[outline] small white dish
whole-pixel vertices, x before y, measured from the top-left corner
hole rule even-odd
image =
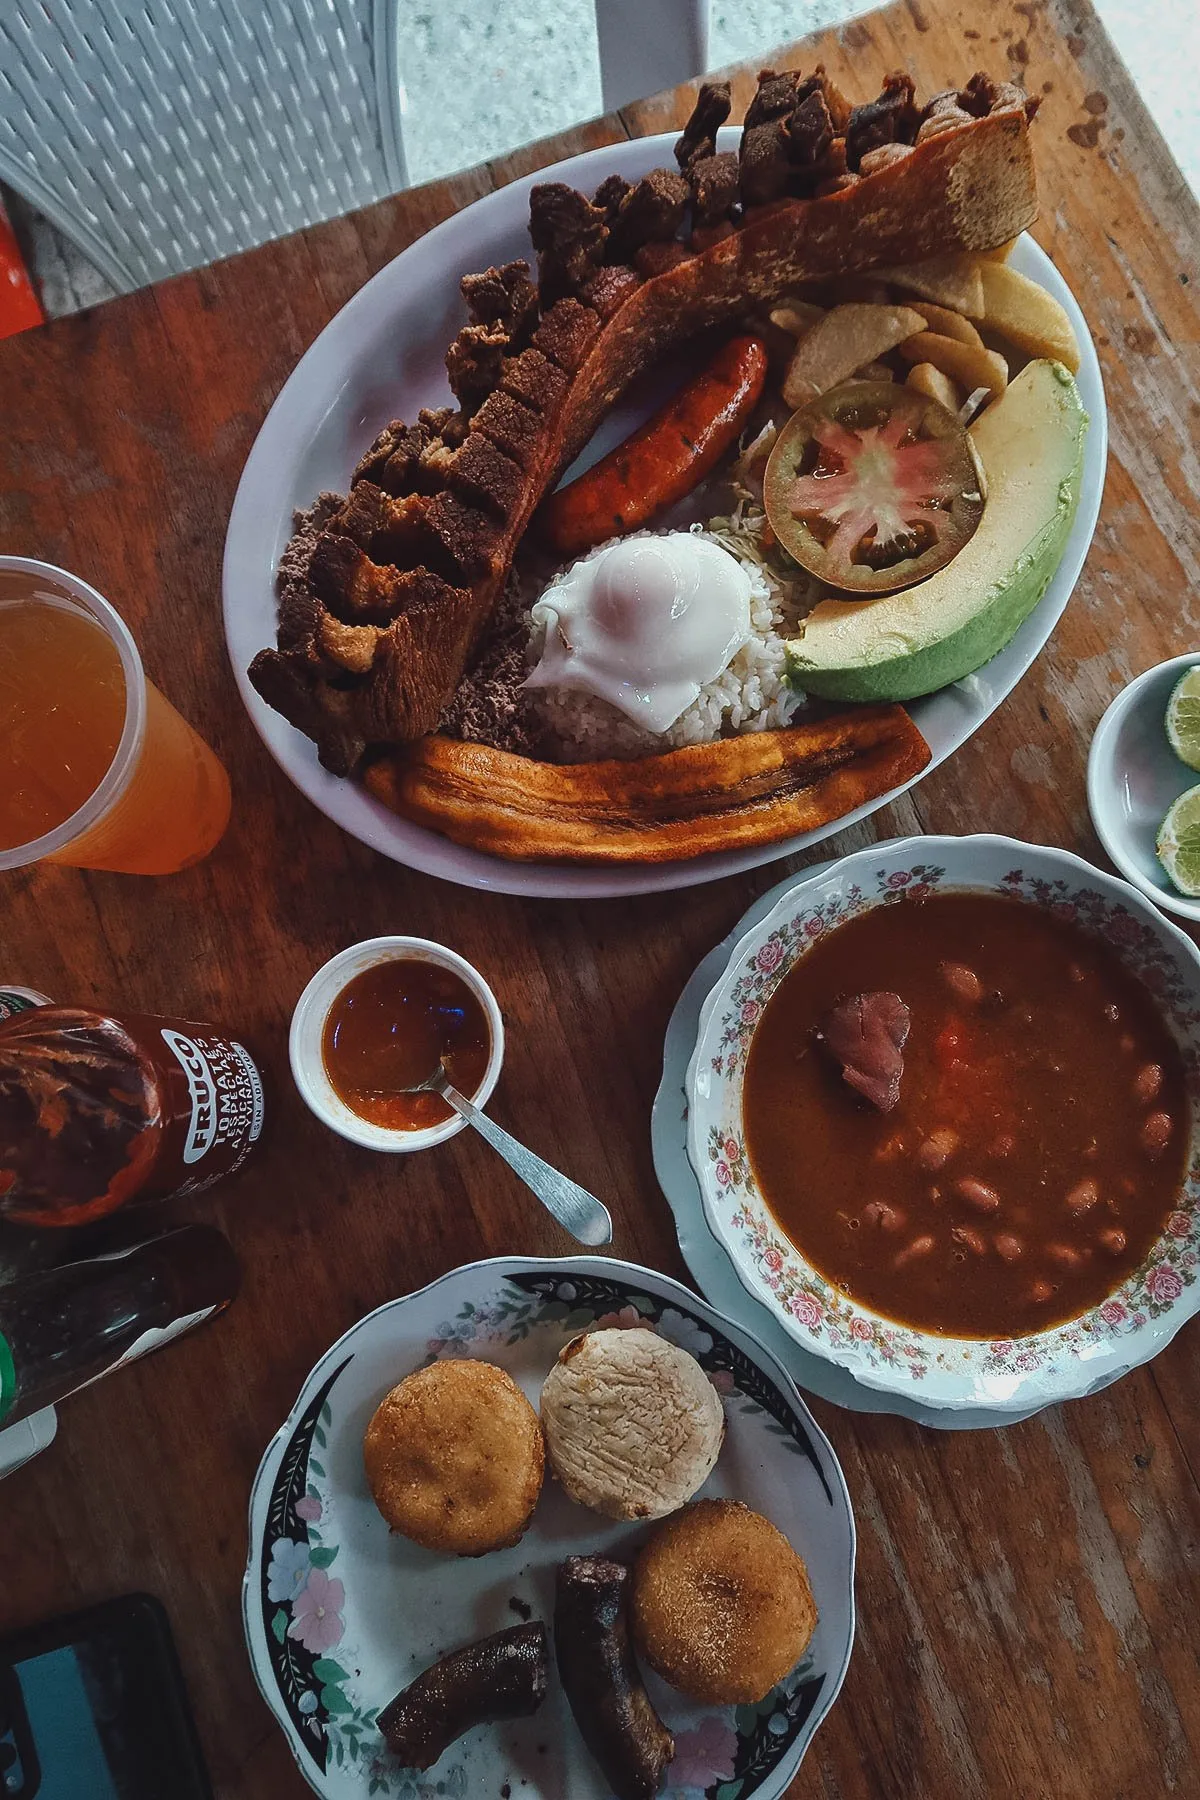
[[[1084,1396],[1112,1377],[1152,1359],[1200,1306],[1200,950],[1135,889],[1066,851],[996,836],[893,839],[843,859],[813,879],[799,881],[739,942],[702,1009],[687,1080],[688,1156],[700,1186],[707,1221],[749,1294],[804,1348],[850,1371],[857,1383],[938,1407],[1011,1413]],[[1188,1079],[1190,1151],[1182,1194],[1145,1262],[1093,1309],[1049,1330],[1015,1339],[950,1338],[898,1323],[855,1301],[828,1281],[781,1232],[758,1190],[744,1145],[742,1083],[751,1038],[765,1006],[786,974],[825,932],[871,908],[940,890],[1004,895],[1037,905],[1105,940],[1151,992],[1183,1053]]]
[[[805,1560],[820,1619],[801,1663],[760,1704],[734,1707],[694,1704],[648,1673],[647,1689],[677,1744],[661,1800],[781,1800],[842,1685],[854,1639],[855,1526],[845,1481],[832,1448],[779,1363],[747,1332],[663,1274],[609,1257],[507,1258],[469,1264],[366,1315],[319,1360],[260,1464],[250,1502],[250,1549],[241,1600],[253,1673],[305,1779],[324,1800],[481,1800],[510,1791],[529,1800],[610,1800],[611,1791],[585,1749],[555,1673],[545,1703],[533,1717],[479,1727],[458,1740],[426,1775],[401,1769],[386,1752],[376,1723],[378,1710],[445,1651],[524,1619],[552,1620],[556,1566],[568,1555],[596,1552],[628,1558],[646,1538],[646,1524],[617,1524],[572,1503],[550,1476],[521,1543],[474,1559],[437,1555],[392,1534],[371,1500],[363,1469],[362,1434],[379,1399],[402,1377],[437,1358],[481,1357],[505,1369],[536,1406],[544,1378],[569,1338],[585,1329],[642,1326],[695,1355],[721,1396],[727,1424],[723,1452],[700,1494],[740,1500],[767,1515]]]
[[[1087,768],[1087,798],[1093,824],[1103,846],[1121,873],[1156,905],[1191,922],[1200,922],[1200,898],[1187,898],[1175,889],[1157,858],[1155,847],[1158,830],[1169,808],[1182,792],[1200,783],[1200,771],[1189,769],[1175,754],[1166,736],[1165,715],[1172,690],[1187,669],[1200,664],[1200,650],[1155,665],[1128,684],[1110,704],[1093,734]]]
[[[372,1123],[354,1112],[334,1090],[325,1067],[322,1044],[326,1019],[336,998],[355,977],[380,963],[395,960],[427,961],[452,971],[462,979],[482,1005],[489,1027],[490,1053],[483,1080],[476,1093],[466,1096],[483,1109],[496,1086],[504,1056],[504,1029],[501,1011],[491,988],[475,968],[457,953],[428,939],[398,935],[377,937],[348,947],[323,965],[306,985],[293,1014],[289,1037],[289,1056],[293,1077],[303,1100],[320,1120],[349,1141],[370,1149],[393,1153],[415,1152],[442,1143],[466,1127],[467,1120],[456,1114],[435,1126],[414,1130],[389,1129]]]

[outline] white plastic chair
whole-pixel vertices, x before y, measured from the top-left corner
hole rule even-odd
[[[704,73],[708,67],[710,0],[594,0],[604,109],[611,112],[638,98],[653,94]]]
[[[71,237],[117,289],[128,290],[340,214],[406,184],[399,111],[394,0],[255,0],[5,0],[0,9],[0,176]]]
[[[0,176],[75,243],[118,291],[130,290],[353,210],[406,185],[397,0],[0,0]],[[706,50],[707,0],[596,0],[605,105],[611,107],[702,72]]]

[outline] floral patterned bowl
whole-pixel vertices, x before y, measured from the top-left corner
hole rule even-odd
[[[570,1337],[593,1326],[650,1328],[693,1353],[723,1399],[727,1440],[702,1493],[739,1498],[769,1516],[805,1559],[819,1614],[817,1629],[799,1666],[757,1706],[696,1706],[649,1675],[651,1697],[676,1738],[663,1800],[779,1800],[842,1685],[854,1636],[854,1522],[845,1483],[833,1451],[780,1364],[750,1334],[665,1275],[609,1258],[506,1258],[473,1263],[374,1311],[344,1334],[314,1368],[260,1464],[250,1503],[250,1550],[243,1590],[244,1627],[255,1676],[305,1778],[325,1800],[464,1800],[518,1793],[527,1800],[609,1800],[609,1789],[583,1746],[557,1679],[533,1718],[478,1728],[462,1738],[426,1773],[402,1769],[387,1753],[377,1726],[378,1709],[445,1651],[525,1618],[552,1618],[555,1567],[568,1554],[598,1551],[627,1558],[647,1535],[647,1526],[617,1524],[572,1503],[550,1478],[521,1543],[474,1560],[435,1555],[389,1533],[366,1488],[362,1436],[375,1405],[399,1378],[439,1357],[481,1357],[503,1366],[536,1404],[545,1375]]]
[[[1006,1412],[1082,1396],[1156,1354],[1200,1305],[1200,951],[1132,887],[1062,850],[984,835],[886,841],[840,861],[815,878],[800,877],[768,915],[744,936],[702,1009],[697,1042],[688,1070],[688,1154],[700,1186],[708,1222],[746,1289],[806,1348],[846,1368],[860,1383],[945,1408],[990,1408]],[[1145,1263],[1094,1310],[1046,1332],[1010,1340],[951,1339],[896,1323],[855,1302],[825,1279],[783,1235],[756,1188],[742,1137],[742,1084],[749,1045],[762,1010],[783,977],[825,932],[866,910],[937,889],[974,891],[1018,897],[1048,909],[1105,939],[1154,995],[1185,1057],[1191,1104],[1191,1147],[1184,1193]]]

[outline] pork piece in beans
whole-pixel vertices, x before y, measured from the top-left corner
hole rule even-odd
[[[838,1003],[824,1018],[820,1037],[831,1056],[842,1065],[843,1079],[881,1112],[889,1112],[898,1104],[904,1065],[902,1052],[910,1031],[910,1009],[896,993],[882,991],[857,994]]]

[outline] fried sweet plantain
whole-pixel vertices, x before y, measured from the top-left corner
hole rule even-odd
[[[855,708],[789,728],[718,740],[636,760],[562,766],[435,735],[383,756],[368,767],[363,778],[372,794],[399,815],[471,847],[515,860],[564,860],[580,862],[659,862],[776,841],[825,825],[917,776],[930,762],[930,749],[902,706],[884,705]]]

